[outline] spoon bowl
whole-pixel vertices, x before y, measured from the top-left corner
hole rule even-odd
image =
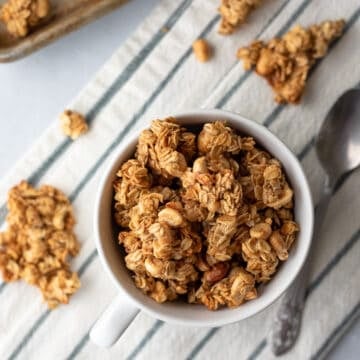
[[[360,89],[351,89],[342,94],[330,110],[325,119],[321,127],[315,142],[316,146],[317,155],[321,164],[331,181],[331,185],[335,185],[338,180],[346,173],[353,170],[360,165]]]

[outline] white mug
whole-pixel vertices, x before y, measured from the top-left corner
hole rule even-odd
[[[198,110],[191,112],[183,113],[174,117],[181,123],[185,125],[199,125],[217,120],[225,120],[230,125],[245,135],[254,137],[257,143],[267,150],[281,162],[294,192],[295,218],[301,229],[290,252],[288,260],[281,265],[273,279],[267,284],[261,287],[258,298],[247,302],[236,308],[223,308],[216,311],[209,311],[205,306],[190,304],[183,302],[174,302],[158,303],[141,292],[135,285],[128,270],[125,265],[114,231],[112,216],[113,192],[112,184],[119,167],[134,154],[139,132],[136,137],[119,145],[100,185],[96,203],[94,220],[96,244],[102,265],[118,289],[120,293],[95,323],[90,332],[90,337],[94,343],[100,346],[110,346],[117,341],[141,309],[152,317],[166,322],[188,326],[216,327],[242,320],[258,313],[275,301],[292,283],[305,261],[312,240],[313,222],[313,205],[309,186],[301,166],[295,155],[274,135],[265,127],[236,114],[220,110]]]

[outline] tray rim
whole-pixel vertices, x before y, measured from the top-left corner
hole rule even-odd
[[[59,19],[49,23],[43,27],[38,29],[33,33],[24,38],[17,43],[11,46],[0,48],[0,63],[12,62],[28,55],[35,51],[40,49],[53,42],[63,36],[76,30],[82,26],[87,24],[108,13],[123,4],[130,0],[102,0],[98,2],[89,4],[88,6],[76,10],[63,19]]]

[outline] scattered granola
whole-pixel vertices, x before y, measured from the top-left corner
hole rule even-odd
[[[203,62],[207,62],[211,57],[212,53],[212,49],[208,42],[204,39],[197,39],[193,44],[192,46],[194,54],[198,61]]]
[[[279,103],[291,103],[295,104],[299,102],[304,91],[305,86],[309,71],[317,60],[325,56],[328,50],[329,44],[341,35],[345,24],[344,20],[338,20],[336,21],[326,21],[318,25],[313,25],[306,29],[298,25],[294,27],[281,38],[275,38],[266,43],[259,40],[253,42],[247,47],[240,48],[237,53],[237,57],[243,61],[243,65],[245,70],[255,69],[258,74],[266,79],[272,88],[275,94],[275,100]]]
[[[221,4],[219,8],[219,11],[221,15],[221,22],[219,28],[219,33],[226,35],[233,33],[239,26],[245,22],[254,9],[256,9],[262,2],[262,0],[221,0]]]
[[[46,18],[47,18],[50,12],[50,4],[49,0],[8,0],[2,7],[0,11],[0,19],[6,24],[8,32],[17,37],[23,37],[27,36],[31,29],[32,29],[38,25]]]
[[[258,147],[253,138],[242,136],[221,121],[205,124],[200,131],[184,128],[173,118],[153,121],[150,128],[141,132],[134,157],[123,163],[114,182],[114,218],[120,228],[118,240],[125,251],[125,264],[132,273],[137,287],[156,301],[161,303],[181,298],[191,303],[204,304],[209,310],[215,310],[222,306],[234,307],[257,297],[257,288],[259,284],[269,281],[282,261],[286,260],[299,228],[293,218],[293,192],[278,161],[267,152]]]
[[[4,281],[9,282],[21,279],[39,288],[50,309],[54,308],[60,304],[67,304],[71,295],[75,293],[80,286],[80,281],[77,274],[71,271],[68,261],[68,256],[75,257],[79,251],[79,244],[73,232],[75,221],[71,204],[64,194],[52,186],[42,186],[37,190],[24,181],[9,191],[8,198],[8,205],[9,213],[7,217],[7,223],[8,227],[5,231],[0,233],[0,268]]]
[[[83,115],[77,112],[70,110],[66,110],[61,114],[60,119],[61,123],[61,127],[65,135],[69,136],[72,140],[75,140],[83,134],[88,131],[88,126],[86,122],[86,120]]]

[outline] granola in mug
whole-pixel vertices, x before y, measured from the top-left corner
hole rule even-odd
[[[132,274],[136,286],[159,303],[181,299],[191,303],[203,304],[211,311],[223,306],[235,307],[258,296],[257,288],[260,284],[268,282],[274,275],[281,262],[286,260],[299,228],[294,220],[293,205],[293,191],[278,160],[256,144],[253,138],[240,135],[223,121],[207,123],[198,131],[183,127],[173,118],[154,120],[149,130],[144,130],[140,135],[134,157],[122,164],[114,182],[114,218],[119,227],[118,240],[125,252],[125,264]]]

